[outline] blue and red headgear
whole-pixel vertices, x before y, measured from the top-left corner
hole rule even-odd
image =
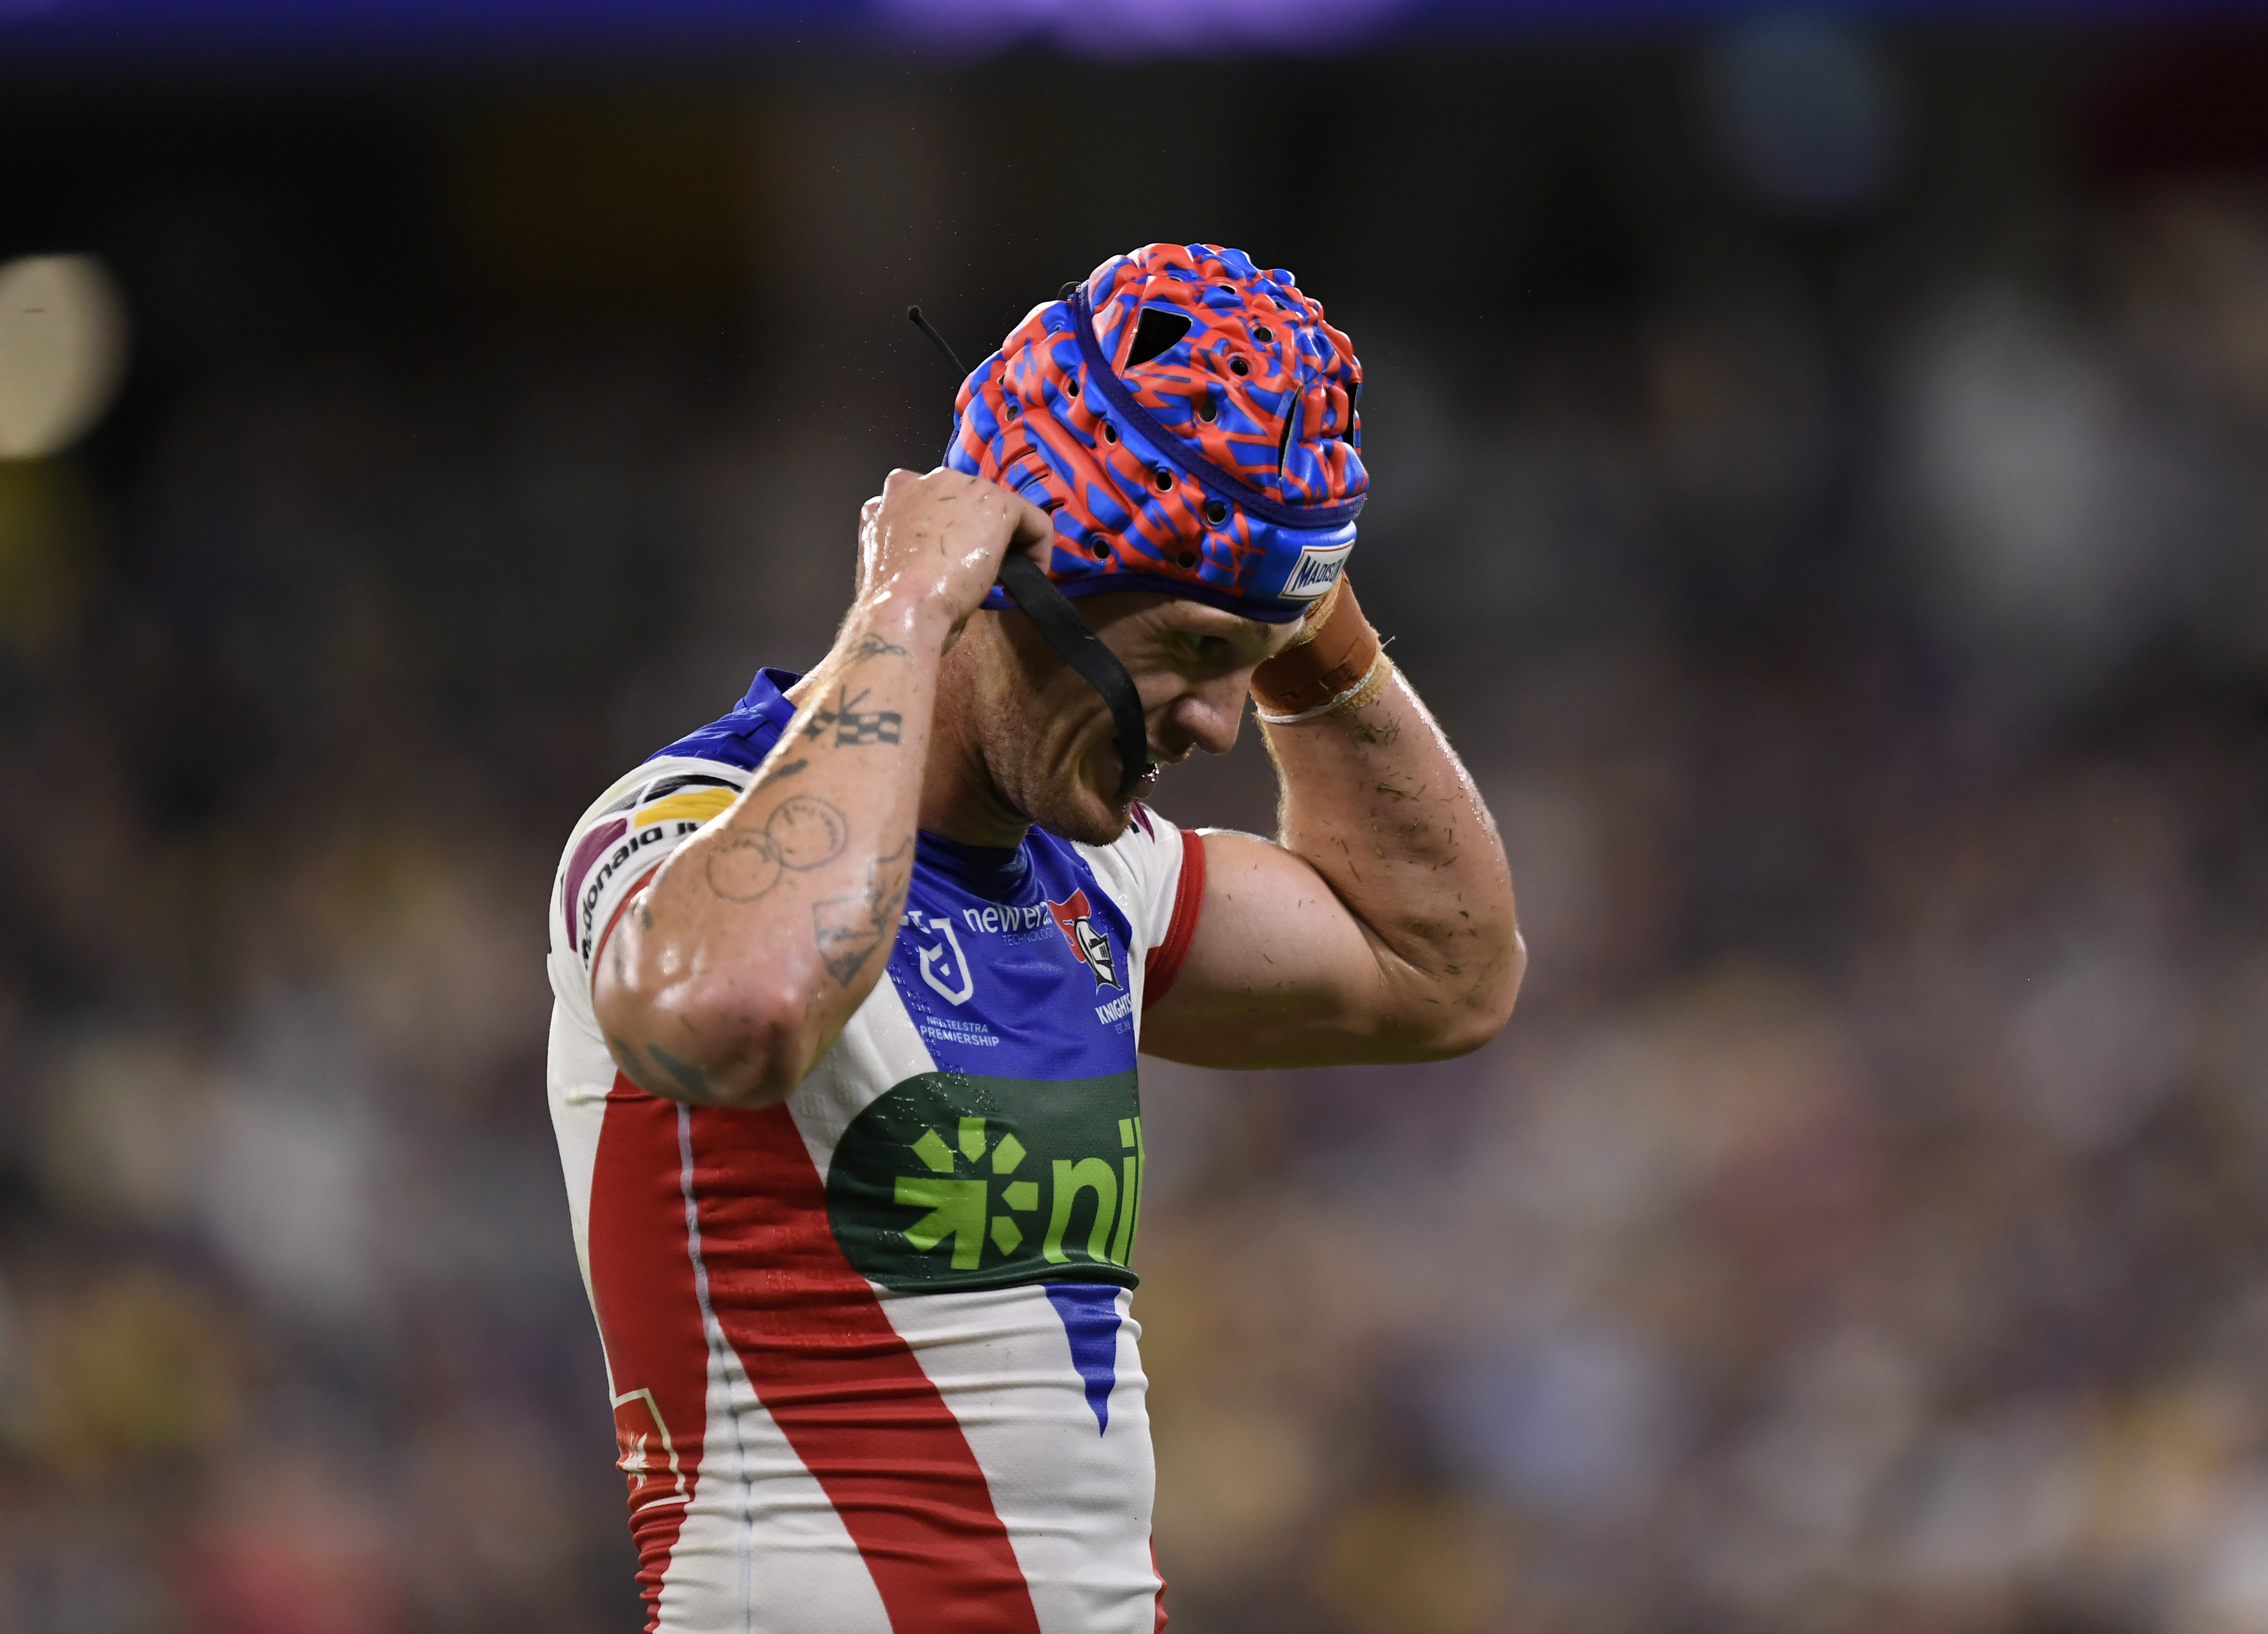
[[[1111,590],[1150,590],[1194,599],[1253,619],[1280,623],[1299,617],[1336,581],[1352,548],[1366,486],[1356,409],[1361,368],[1344,336],[1283,269],[1262,271],[1240,250],[1204,244],[1152,244],[1108,261],[1058,299],[1036,307],[961,386],[946,466],[999,483],[1052,513],[1057,533],[1046,574],[1070,598]],[[1012,605],[998,585],[983,605]]]

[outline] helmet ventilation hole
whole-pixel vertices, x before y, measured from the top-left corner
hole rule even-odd
[[[1222,526],[1227,519],[1228,508],[1225,502],[1216,499],[1211,499],[1204,505],[1204,513],[1207,522],[1215,526]]]
[[[1089,547],[1093,555],[1096,559],[1107,559],[1110,553],[1108,546],[1098,541]]]
[[[1105,441],[1114,445],[1118,444],[1119,437],[1114,426],[1108,420],[1101,423],[1101,432]]]
[[[1218,286],[1221,292],[1233,297],[1238,297],[1241,292],[1235,284],[1223,283]]]
[[[1217,417],[1217,407],[1208,399],[1198,403],[1196,411],[1198,419],[1206,423],[1213,423]]]
[[[1174,485],[1174,478],[1173,474],[1167,467],[1160,467],[1153,472],[1153,482],[1160,492],[1171,491]]]
[[[1179,554],[1176,558],[1177,564],[1184,569],[1194,568],[1197,563],[1199,559],[1197,554],[1192,551],[1185,551]]]
[[[1233,357],[1230,362],[1229,367],[1233,374],[1241,377],[1249,374],[1249,365],[1241,357]]]
[[[1256,328],[1253,332],[1256,340],[1263,344],[1272,342],[1273,337],[1271,328],[1263,325]]]
[[[1123,366],[1130,369],[1160,357],[1184,337],[1193,325],[1187,315],[1154,307],[1144,307]]]
[[[1069,396],[1075,398],[1080,395],[1080,386],[1077,376],[1071,376],[1065,378],[1064,389]]]
[[[1005,415],[1008,419],[1014,420],[1020,416],[1020,407],[1015,401],[1010,401],[1005,407]]]

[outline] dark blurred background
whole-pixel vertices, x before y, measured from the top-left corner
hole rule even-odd
[[[856,507],[891,466],[935,462],[954,381],[902,313],[917,299],[971,361],[1059,283],[1145,240],[1232,242],[1322,298],[1366,364],[1364,600],[1480,778],[1513,854],[1534,965],[1513,1027],[1478,1056],[1425,1069],[1241,1076],[1145,1069],[1157,1163],[1141,1255],[1169,1608],[1189,1634],[2143,1634],[2268,1630],[2268,14],[2050,5],[1933,11],[1024,4],[849,8],[532,11],[0,0],[0,1630],[24,1634],[573,1634],[637,1626],[604,1383],[545,1109],[541,902],[570,822],[626,766],[729,704],[756,666],[815,660],[847,596]],[[1230,758],[1168,777],[1159,804],[1180,821],[1267,827],[1270,776],[1251,732]]]

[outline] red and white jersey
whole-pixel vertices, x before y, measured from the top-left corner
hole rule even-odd
[[[1143,1005],[1170,983],[1194,931],[1204,866],[1201,843],[1144,811],[1115,844],[1079,846],[1034,830],[1016,851],[980,850],[924,835],[885,975],[817,1068],[782,1106],[754,1110],[691,1107],[644,1093],[617,1071],[593,1016],[590,975],[620,915],[677,844],[729,807],[792,718],[785,673],[766,670],[734,713],[652,759],[604,794],[575,828],[551,899],[549,1093],[580,1260],[604,1346],[650,1630],[793,1634],[1152,1634],[1166,1620],[1149,1535],[1154,1471],[1131,1292],[1144,1156],[1135,1058]]]

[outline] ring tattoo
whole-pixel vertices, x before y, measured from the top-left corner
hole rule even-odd
[[[704,870],[711,890],[722,901],[749,903],[763,896],[777,886],[784,872],[809,870],[822,865],[842,853],[849,837],[849,821],[831,803],[814,795],[797,795],[784,801],[770,814],[762,835],[743,835],[726,842],[711,853]]]

